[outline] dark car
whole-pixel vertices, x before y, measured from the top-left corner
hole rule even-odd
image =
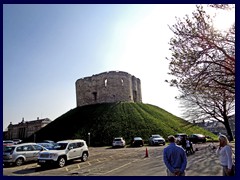
[[[50,140],[43,140],[43,143],[47,143],[56,144],[54,141]]]
[[[144,142],[142,138],[140,137],[136,137],[132,138],[131,142],[131,146],[135,147],[139,147],[144,145]]]
[[[19,144],[23,141],[20,139],[13,139],[14,144],[17,145],[15,144]]]
[[[183,133],[179,133],[175,135],[176,140],[176,144],[181,145],[182,145],[182,142],[184,138],[186,140],[188,136],[187,134]]]
[[[193,143],[205,143],[206,141],[206,136],[201,134],[191,134],[193,135],[189,135],[188,140],[189,138],[189,142],[190,141]]]

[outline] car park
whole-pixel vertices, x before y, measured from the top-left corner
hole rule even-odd
[[[20,144],[8,146],[5,146],[3,149],[3,164],[5,165],[14,164],[18,166],[22,165],[24,162],[33,161],[37,161],[39,152],[43,151],[47,151],[47,149],[35,143],[24,143]]]
[[[40,166],[44,166],[53,164],[58,166],[59,167],[64,167],[67,161],[78,159],[82,159],[80,160],[84,162],[87,161],[89,155],[88,148],[88,147],[85,141],[80,139],[77,139],[73,140],[66,140],[57,142],[57,144],[58,145],[54,146],[54,150],[44,151],[46,152],[41,152],[38,157],[38,163]]]
[[[133,137],[131,141],[131,146],[136,147],[144,146],[144,140],[140,137]]]
[[[188,138],[189,140],[190,141],[193,143],[205,143],[206,141],[206,136],[201,134],[191,134],[191,136],[190,134]]]
[[[112,143],[112,147],[125,147],[126,143],[124,139],[122,138],[124,137],[117,137],[115,138],[114,138]]]
[[[153,134],[155,135],[151,135],[151,137],[149,139],[149,145],[161,145],[159,144],[165,145],[165,139],[161,136],[158,134]]]

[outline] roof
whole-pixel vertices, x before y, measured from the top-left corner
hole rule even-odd
[[[59,141],[56,143],[65,143],[78,142],[86,142],[82,139],[76,139],[72,140],[65,140]]]

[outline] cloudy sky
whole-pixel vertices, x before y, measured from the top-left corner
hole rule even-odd
[[[196,9],[194,5],[180,4],[176,5],[172,4],[95,4],[58,4],[37,5],[17,4],[3,4],[3,130],[5,130],[11,121],[14,125],[23,119],[27,121],[36,120],[37,117],[55,119],[76,106],[75,81],[80,78],[107,71],[125,71],[141,79],[143,103],[156,105],[175,115],[181,117],[181,110],[178,103],[174,97],[178,95],[178,90],[170,86],[163,81],[170,78],[167,76],[168,68],[168,62],[165,58],[171,56],[168,43],[173,34],[168,27],[176,22],[175,17],[183,17]],[[215,23],[218,28],[228,28],[235,18],[234,13],[225,14],[221,11],[213,11],[218,13],[220,18],[216,18]]]

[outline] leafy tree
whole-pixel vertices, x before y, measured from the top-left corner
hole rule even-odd
[[[223,123],[231,140],[233,138],[228,119],[234,111],[235,105],[235,24],[228,30],[224,32],[216,30],[213,25],[211,17],[206,13],[201,5],[196,5],[196,10],[192,14],[192,18],[187,15],[182,19],[176,17],[176,24],[169,28],[175,34],[170,40],[170,51],[172,52],[171,59],[167,58],[170,62],[169,68],[171,73],[168,73],[176,78],[169,80],[170,85],[178,88],[181,94],[179,98],[185,107],[185,118],[190,121],[213,119]],[[211,5],[212,7],[226,9],[231,7],[227,5]]]

